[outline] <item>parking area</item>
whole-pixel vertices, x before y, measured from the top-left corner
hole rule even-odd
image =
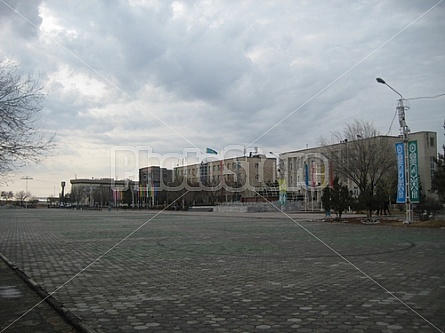
[[[0,252],[50,293],[56,291],[54,296],[94,332],[440,332],[445,330],[445,229],[398,228],[375,225],[356,225],[324,223],[316,216],[277,213],[239,214],[222,214],[202,212],[171,212],[93,211],[31,209],[27,210],[0,210]]]

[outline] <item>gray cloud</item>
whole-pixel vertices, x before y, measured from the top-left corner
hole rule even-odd
[[[0,17],[1,21],[0,25],[2,29],[6,29],[17,38],[30,39],[36,38],[38,34],[36,27],[38,28],[42,22],[42,19],[39,13],[39,8],[41,1],[25,0],[4,0],[0,8]]]
[[[375,82],[376,77],[383,77],[406,97],[429,96],[445,92],[445,47],[442,3],[430,11],[437,1],[368,1],[352,2],[339,0],[334,2],[218,1],[213,3],[202,1],[13,1],[7,1],[29,20],[32,25],[0,2],[0,54],[19,61],[24,72],[39,75],[49,94],[40,120],[46,131],[58,131],[59,155],[46,162],[52,173],[67,178],[77,174],[100,176],[91,172],[109,173],[109,153],[112,146],[152,146],[157,153],[179,152],[191,147],[222,149],[225,145],[238,144],[265,147],[265,151],[279,151],[317,145],[319,137],[342,129],[345,123],[358,119],[371,120],[380,132],[386,133],[390,126],[398,97],[386,87]],[[413,131],[432,130],[442,134],[444,99],[412,101],[407,120]],[[54,171],[58,162],[69,169]],[[94,150],[97,159],[84,159]],[[398,134],[397,121],[392,127],[392,134]],[[69,165],[60,161],[76,156]]]

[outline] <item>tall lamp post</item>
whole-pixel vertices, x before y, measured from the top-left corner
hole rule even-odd
[[[404,99],[402,95],[396,90],[389,85],[381,78],[376,78],[377,82],[385,85],[388,87],[398,95],[400,96],[396,109],[398,113],[400,127],[403,137],[404,159],[404,166],[405,188],[405,199],[406,215],[406,219],[405,223],[412,223],[412,204],[410,200],[410,183],[408,147],[408,135],[410,130],[406,123],[405,114],[405,110],[408,110],[410,108],[404,104]]]
[[[66,185],[66,182],[65,181],[61,181],[61,186],[62,190],[60,200],[59,206],[64,206],[64,189]]]

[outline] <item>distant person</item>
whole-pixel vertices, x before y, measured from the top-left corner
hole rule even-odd
[[[385,200],[383,207],[383,211],[384,215],[391,215],[391,213],[389,207],[389,201],[387,200]]]
[[[379,201],[378,204],[378,208],[376,212],[377,217],[378,216],[383,215],[384,209],[384,203],[383,201]]]
[[[331,215],[331,210],[329,209],[325,209],[325,218],[330,218],[328,219],[332,218]]]

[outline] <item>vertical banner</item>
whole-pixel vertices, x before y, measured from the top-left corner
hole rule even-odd
[[[408,144],[409,168],[410,199],[412,203],[419,203],[420,199],[419,179],[418,170],[418,156],[417,141],[410,141]]]
[[[405,203],[406,199],[406,195],[405,190],[406,192],[405,181],[405,170],[404,166],[405,162],[404,143],[400,142],[395,144],[397,160],[397,170],[398,178],[397,195],[396,202],[399,203]]]
[[[287,186],[286,182],[284,178],[280,178],[279,180],[278,178],[279,190],[279,203],[280,205],[284,205],[286,203],[287,191]]]

